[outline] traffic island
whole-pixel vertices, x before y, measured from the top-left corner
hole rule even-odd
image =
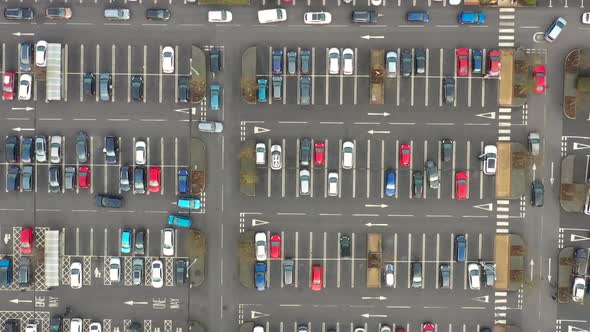
[[[206,147],[203,141],[195,137],[191,137],[190,150],[190,175],[191,179],[190,184],[190,189],[191,195],[201,195],[204,191],[206,187],[207,161],[207,154]]]
[[[523,287],[525,278],[525,264],[526,246],[521,236],[514,234],[496,234],[494,245],[494,259],[496,266],[496,279],[494,284],[495,290],[510,291],[515,291]]]
[[[590,186],[585,183],[574,183],[574,176],[575,163],[576,155],[568,155],[562,159],[561,163],[560,192],[560,204],[563,210],[567,212],[581,213],[583,211],[587,195],[590,189]]]
[[[239,278],[242,285],[247,288],[255,288],[254,279],[254,270],[256,261],[255,250],[255,231],[248,231],[240,234],[239,251]]]
[[[247,196],[254,197],[256,193],[256,185],[258,180],[255,157],[255,148],[256,144],[255,140],[252,139],[242,142],[240,149],[240,192]]]
[[[497,142],[497,161],[498,165],[496,173],[496,199],[518,199],[526,194],[527,187],[527,177],[529,161],[529,154],[525,147],[520,143],[514,142]]]
[[[576,119],[577,115],[577,104],[584,105],[588,105],[590,102],[590,49],[581,49],[572,49],[565,58],[564,65],[564,83],[563,112],[568,119]]]
[[[198,230],[190,230],[189,235],[189,239],[187,242],[187,248],[188,256],[190,288],[199,287],[204,283],[206,274],[207,244],[207,238],[205,233]]]
[[[191,49],[191,56],[190,60],[191,74],[189,83],[190,95],[190,99],[191,103],[200,103],[203,99],[206,93],[207,79],[208,72],[206,63],[206,55],[204,51],[199,47],[193,45]]]
[[[572,295],[573,273],[575,264],[574,255],[574,247],[565,247],[560,250],[559,255],[558,280],[558,302],[564,304],[569,303]]]
[[[257,100],[257,81],[256,77],[257,63],[257,50],[256,46],[248,48],[242,55],[241,64],[241,78],[240,82],[241,90],[241,96],[243,101],[249,104],[255,104]]]
[[[500,49],[500,72],[498,94],[498,105],[502,107],[521,107],[527,102],[528,90],[530,80],[529,71],[529,61],[526,54],[523,50],[505,49]]]

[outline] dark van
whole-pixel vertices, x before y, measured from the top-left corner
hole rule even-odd
[[[18,277],[19,287],[22,288],[27,288],[30,286],[31,272],[32,268],[31,263],[31,261],[29,257],[22,256],[20,260],[20,263]]]
[[[4,328],[4,332],[20,332],[19,325],[19,321],[16,319],[8,319],[5,321]]]

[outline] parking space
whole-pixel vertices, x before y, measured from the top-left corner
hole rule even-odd
[[[443,153],[443,136],[440,140],[398,139],[394,137],[388,140],[378,139],[358,140],[352,139],[352,167],[343,164],[345,158],[343,144],[348,140],[339,138],[335,139],[310,138],[309,162],[304,164],[301,161],[303,139],[260,139],[258,142],[266,144],[266,163],[258,166],[259,183],[256,190],[264,197],[280,197],[339,198],[346,197],[391,199],[396,198],[421,199],[456,199],[456,180],[455,176],[458,171],[465,171],[468,175],[466,190],[468,200],[481,200],[493,197],[495,182],[494,177],[483,175],[483,163],[478,157],[482,154],[486,141],[459,141],[449,140],[446,145],[451,146],[447,161]],[[437,167],[435,173],[439,180],[439,187],[430,184],[425,161],[433,161]],[[309,184],[309,192],[301,188],[302,174],[306,169],[310,171]],[[336,192],[330,192],[330,173],[338,173]],[[278,167],[273,166],[273,146],[279,146],[280,152],[277,161]],[[405,150],[409,147],[409,157],[401,155],[401,150]],[[415,178],[421,175],[424,179],[420,185]],[[396,173],[392,180],[386,175],[390,172]],[[385,187],[389,184],[394,189],[386,192]],[[315,152],[321,148],[323,152]],[[415,188],[421,185],[422,189]]]
[[[469,233],[407,233],[391,232],[382,235],[383,250],[382,255],[383,265],[390,264],[394,266],[394,282],[391,288],[414,289],[411,266],[414,262],[422,265],[422,283],[416,288],[445,291],[456,289],[473,292],[479,291],[470,290],[467,275],[467,264],[472,263],[484,264],[493,261],[493,251],[486,248],[493,248],[494,235],[477,232]],[[323,270],[322,287],[326,289],[341,288],[365,288],[367,280],[367,235],[363,233],[281,231],[279,232],[266,232],[269,239],[274,235],[279,235],[281,243],[280,257],[267,259],[267,286],[271,292],[273,288],[311,288],[311,269],[313,265],[320,265]],[[284,284],[284,271],[283,266],[285,260],[294,260],[295,266],[293,285]],[[456,237],[463,234],[466,241],[465,261],[457,261]],[[449,287],[441,287],[440,265],[448,264],[450,268]],[[350,254],[343,253],[340,240],[343,236],[350,239]],[[382,289],[388,289],[383,282]],[[481,291],[488,289],[482,286]]]

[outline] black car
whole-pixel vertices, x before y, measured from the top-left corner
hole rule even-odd
[[[132,173],[131,167],[127,166],[122,166],[120,169],[119,183],[119,187],[121,191],[129,191],[131,188],[131,171]]]
[[[31,260],[30,258],[26,256],[22,256],[20,260],[18,275],[18,283],[20,288],[22,289],[27,288],[30,286],[31,282],[31,273],[32,271]]]
[[[76,138],[75,148],[76,150],[76,155],[79,163],[86,163],[89,157],[88,142],[88,136],[87,134],[83,132],[79,132]]]
[[[184,286],[186,282],[186,261],[182,259],[180,259],[176,261],[176,285],[179,286]]]
[[[446,162],[450,161],[452,157],[453,145],[452,141],[449,139],[443,139],[441,142],[441,147],[442,161]]]
[[[220,71],[221,69],[221,62],[220,49],[218,48],[212,48],[209,52],[210,67],[210,71],[214,73]]]
[[[139,75],[135,75],[131,77],[131,94],[134,101],[141,101],[143,98],[143,77]]]
[[[423,193],[424,178],[422,172],[417,171],[413,173],[413,186],[414,196],[417,197],[421,197]]]
[[[5,141],[5,150],[6,162],[13,163],[18,162],[19,154],[19,138],[16,136],[8,136]]]
[[[544,186],[542,182],[538,180],[536,180],[532,182],[531,191],[531,205],[534,207],[542,207],[544,203]]]
[[[349,235],[347,234],[342,234],[340,237],[340,257],[343,258],[350,258],[351,256],[351,239]]]
[[[62,317],[58,315],[54,315],[56,316],[51,317],[50,322],[50,332],[62,332]]]
[[[74,190],[76,186],[76,168],[72,166],[67,166],[66,168],[65,166],[64,179],[64,185],[66,190]]]
[[[146,187],[145,178],[146,180],[146,171],[144,167],[135,167],[134,172],[134,193],[138,194],[142,194],[145,193]]]
[[[19,320],[17,319],[7,319],[4,324],[4,332],[18,332],[20,331],[19,326]]]
[[[448,77],[444,79],[443,84],[443,91],[445,103],[449,104],[453,104],[455,99],[455,82],[453,78]]]
[[[49,169],[49,191],[53,193],[59,193],[61,190],[61,170],[60,166],[51,166]]]
[[[574,254],[575,262],[574,274],[581,277],[585,277],[586,274],[588,269],[588,249],[584,248],[581,248],[576,250]]]
[[[145,236],[145,232],[143,231],[136,231],[135,234],[134,249],[134,254],[137,255],[144,255],[145,251],[144,242]]]
[[[190,98],[189,80],[188,77],[179,77],[178,84],[178,101],[184,103],[188,103]]]
[[[7,191],[10,192],[15,192],[19,190],[20,188],[20,170],[18,166],[11,166],[8,168],[7,179]]]
[[[32,9],[30,8],[24,7],[20,7],[18,8],[6,8],[4,12],[4,17],[8,20],[32,20],[34,17],[34,13]]]
[[[34,179],[33,166],[27,165],[29,166],[23,166],[22,175],[22,187],[23,191],[28,192],[32,191],[34,188]]]
[[[415,48],[415,70],[416,74],[423,74],[425,73],[426,61],[426,54],[425,49],[421,48],[417,48],[416,50]]]
[[[140,323],[136,322],[132,322],[129,326],[126,332],[142,332],[142,329]]]
[[[96,203],[97,207],[116,208],[121,208],[123,203],[123,199],[121,198],[122,197],[105,194],[98,194],[96,197]]]
[[[378,15],[376,11],[375,11],[356,10],[352,12],[352,22],[355,23],[377,23],[377,19]]]
[[[486,263],[484,264],[483,265],[483,275],[485,280],[484,281],[484,286],[489,287],[493,287],[494,285],[495,280],[496,276],[496,265],[492,263]]]
[[[118,162],[118,141],[117,137],[113,136],[107,136],[105,138],[103,151],[105,155],[106,162],[110,164],[114,164]]]
[[[311,77],[307,76],[304,76],[300,78],[300,104],[303,105],[310,105],[311,91],[311,81],[312,83]]]
[[[23,137],[21,144],[21,161],[26,163],[30,163],[34,160],[33,141],[33,137]]]
[[[32,69],[33,45],[29,42],[24,42],[20,44],[19,63],[19,67],[20,71],[25,72],[30,72]]]
[[[147,9],[146,12],[146,18],[149,20],[159,20],[166,21],[170,19],[170,11],[167,9]]]
[[[301,141],[300,148],[300,162],[301,166],[308,166],[311,162],[312,146],[311,141],[309,138],[305,138]]]
[[[411,75],[412,71],[412,55],[411,51],[407,50],[403,50],[401,53],[401,58],[400,62],[401,72],[403,77],[408,77]]]
[[[300,67],[300,73],[303,75],[309,75],[311,72],[311,51],[308,49],[302,49],[300,53],[300,64],[299,69]]]
[[[83,90],[84,96],[93,96],[95,93],[95,75],[92,73],[85,73],[83,79]]]

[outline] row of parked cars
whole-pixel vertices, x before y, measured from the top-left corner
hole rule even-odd
[[[421,332],[435,332],[435,325],[429,322],[425,322],[421,324]],[[382,324],[378,332],[392,332],[394,331],[390,325],[386,324]],[[297,325],[297,332],[308,332],[309,330],[307,325]],[[265,332],[264,326],[260,325],[255,325],[252,332]],[[358,326],[352,331],[357,332],[366,332],[365,327]],[[407,332],[406,328],[400,326],[395,328],[395,332]],[[480,328],[478,332],[491,332],[492,330],[486,327],[482,327],[484,328]],[[336,332],[336,330],[328,328],[327,332]]]
[[[63,332],[63,317],[60,315],[55,315],[51,317],[49,322],[50,332]],[[6,319],[3,327],[5,332],[20,332],[20,319]],[[68,332],[83,332],[83,320],[80,318],[70,318],[69,330]],[[36,320],[28,321],[25,327],[25,332],[38,332],[38,323]],[[92,321],[88,327],[88,332],[102,332],[102,323],[97,321]],[[125,332],[141,332],[142,328],[140,323],[133,321],[129,325],[129,327],[125,329]],[[43,330],[41,327],[39,330]]]

